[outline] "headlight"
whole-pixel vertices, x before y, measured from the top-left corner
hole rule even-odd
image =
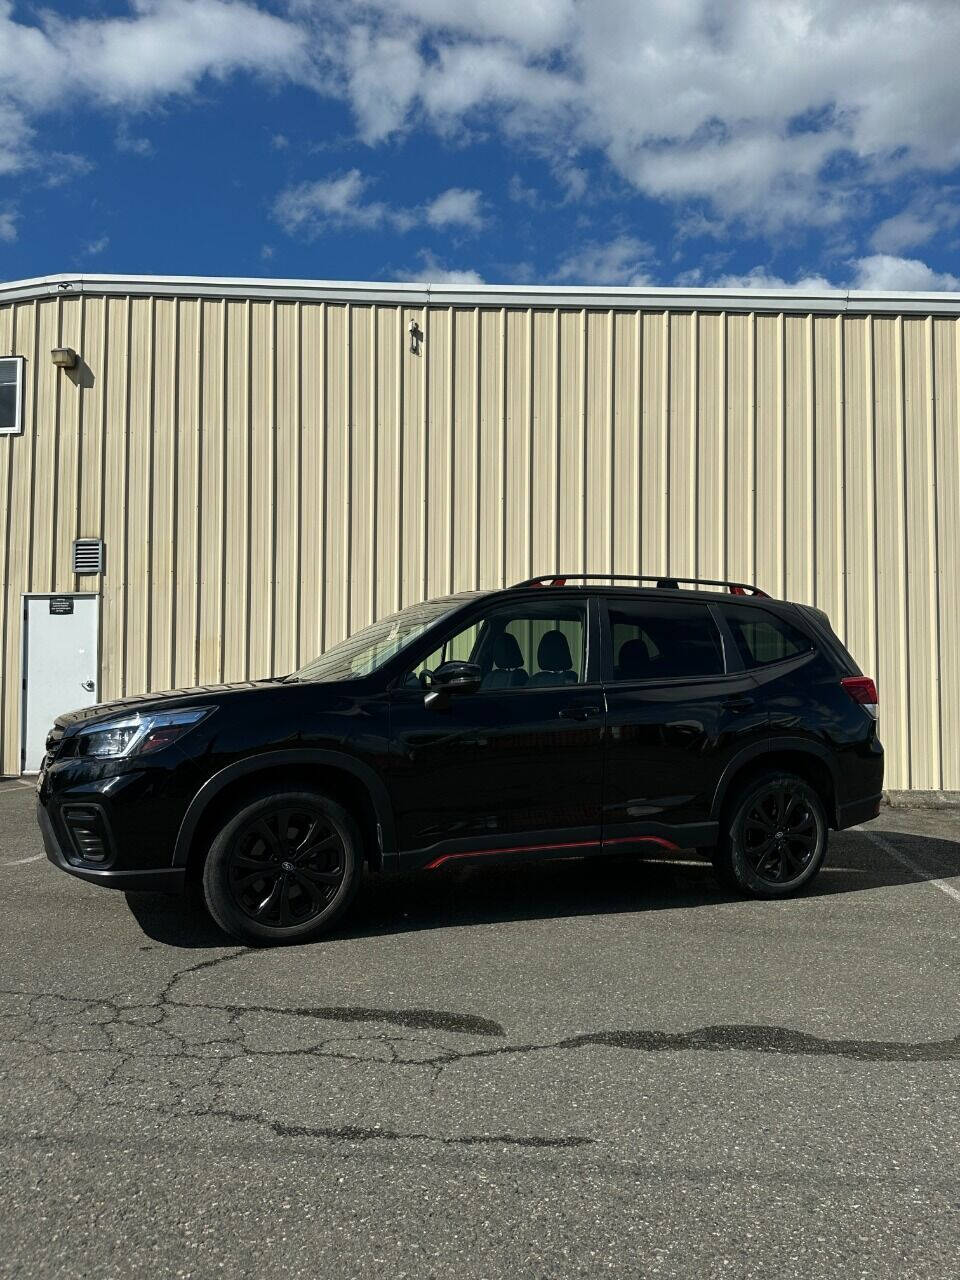
[[[101,722],[80,730],[78,734],[78,755],[89,758],[117,758],[151,753],[174,742],[212,712],[215,708],[207,707],[153,713],[143,715],[136,713]]]

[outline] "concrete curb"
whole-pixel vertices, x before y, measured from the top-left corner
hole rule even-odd
[[[883,803],[891,808],[960,810],[960,791],[915,790],[913,791],[884,791],[883,796]]]

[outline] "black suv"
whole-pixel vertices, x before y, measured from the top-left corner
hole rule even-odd
[[[598,856],[609,851],[702,849],[727,887],[762,897],[788,894],[811,882],[825,859],[828,828],[845,828],[878,815],[884,758],[877,732],[877,695],[817,609],[775,600],[746,584],[555,573],[505,590],[461,593],[408,608],[353,635],[292,675],[263,681],[149,695],[60,716],[51,732],[38,785],[38,813],[48,857],[62,869],[93,883],[128,889],[174,889],[200,884],[210,913],[227,932],[250,943],[302,940],[324,932],[348,906],[364,872],[438,868],[457,859]]]

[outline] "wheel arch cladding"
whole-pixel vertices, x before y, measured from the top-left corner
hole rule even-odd
[[[794,744],[788,740],[782,745],[774,745],[734,760],[724,773],[718,785],[711,816],[720,819],[732,800],[750,781],[767,773],[780,770],[795,774],[813,786],[823,800],[829,826],[835,826],[837,820],[836,779],[828,757],[807,744]]]
[[[303,789],[324,792],[349,811],[360,828],[364,860],[373,871],[391,864],[396,855],[392,811],[385,787],[372,768],[335,752],[273,752],[236,762],[209,778],[194,797],[184,817],[175,846],[173,865],[187,867],[187,879],[196,879],[215,833],[229,816],[262,791],[277,789]]]

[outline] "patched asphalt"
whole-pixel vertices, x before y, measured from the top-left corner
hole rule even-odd
[[[809,893],[787,902],[744,902],[722,892],[703,863],[606,859],[505,867],[453,865],[426,875],[370,882],[334,937],[306,946],[259,952],[231,944],[194,905],[161,897],[101,891],[59,873],[42,858],[29,787],[0,780],[0,1213],[0,1275],[93,1277],[320,1276],[940,1277],[956,1274],[960,1227],[960,811],[887,810],[866,828],[833,836],[827,867]]]

